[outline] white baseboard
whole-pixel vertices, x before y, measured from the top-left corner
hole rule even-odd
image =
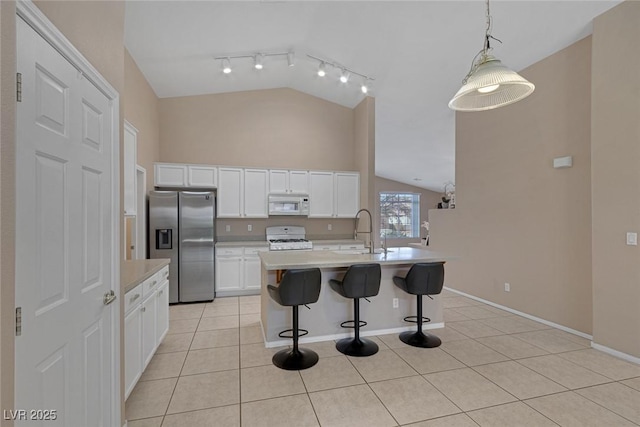
[[[300,338],[299,342],[300,344],[326,341],[333,341],[339,339],[352,337],[352,333],[347,332],[343,333]],[[361,331],[360,336],[371,336],[405,332],[406,331],[415,330],[416,326],[404,326],[406,327],[401,327],[385,329]],[[265,347],[268,348],[290,345],[292,340],[286,339],[274,341],[265,341]],[[442,328],[444,327],[444,323],[432,323],[423,325],[423,330]]]
[[[583,332],[569,328],[565,326],[525,313],[487,300],[462,292],[445,286],[444,289],[460,295],[486,304],[503,310],[529,319],[564,331],[581,337],[589,340],[593,339],[592,335],[587,334]]]
[[[592,341],[591,346],[593,349],[598,350],[611,355],[630,362],[640,365],[640,358],[624,353],[602,345],[596,343]]]

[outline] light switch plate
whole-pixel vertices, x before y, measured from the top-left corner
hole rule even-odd
[[[228,232],[232,231],[231,230],[231,226],[230,225],[226,225],[225,227],[225,231]]]
[[[626,244],[628,245],[632,245],[634,246],[638,244],[637,241],[637,233],[635,232],[627,232],[626,235]]]

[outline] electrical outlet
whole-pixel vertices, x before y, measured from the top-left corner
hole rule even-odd
[[[634,246],[638,244],[637,237],[637,233],[633,232],[627,232],[626,235],[626,244],[629,245],[634,245]]]
[[[393,308],[398,308],[399,306],[399,302],[398,298],[393,298]]]
[[[251,232],[252,230],[252,226],[253,225],[249,224],[247,226],[247,231]]]
[[[504,288],[505,292],[510,292],[510,283],[504,283]]]
[[[225,227],[225,231],[228,232],[232,231],[231,230],[231,226],[230,225],[226,225]]]
[[[332,224],[328,224],[327,226],[327,230],[330,231],[332,231]]]

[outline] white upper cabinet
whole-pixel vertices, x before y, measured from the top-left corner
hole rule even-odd
[[[267,170],[259,169],[244,169],[244,190],[243,194],[244,200],[244,210],[243,217],[250,218],[264,218],[268,217],[268,203],[267,199],[269,187],[269,174]]]
[[[195,165],[164,163],[156,163],[154,166],[154,181],[156,187],[197,188],[207,189],[217,187],[217,167],[205,165]]]
[[[308,194],[309,190],[309,182],[308,184],[309,175],[309,171],[293,170],[269,170],[269,192],[272,193],[285,194],[289,193],[294,194]]]
[[[319,218],[333,217],[334,191],[333,172],[309,171],[309,196],[310,208],[309,217],[312,218],[314,217]]]
[[[359,209],[359,173],[355,172],[331,172],[309,171],[309,186],[310,212],[309,217],[316,218],[353,218]]]
[[[207,188],[217,188],[217,168],[212,166],[189,165],[187,166],[188,178],[188,187]]]
[[[353,218],[359,209],[359,202],[360,198],[359,191],[360,186],[358,173],[342,172],[336,172],[334,175],[334,180],[335,188],[334,192],[335,196],[334,213],[335,217],[340,218]]]
[[[136,195],[136,174],[137,152],[137,129],[125,120],[124,127],[124,142],[123,165],[124,205],[124,215],[136,215],[137,198]]]
[[[244,208],[243,204],[244,200],[244,170],[240,168],[232,168],[220,167],[218,171],[218,182],[219,186],[217,194],[217,216],[220,218],[240,218],[244,213]]]
[[[181,164],[157,163],[154,166],[154,183],[156,187],[187,187],[187,165]]]

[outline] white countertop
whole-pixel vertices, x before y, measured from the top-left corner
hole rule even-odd
[[[262,266],[267,270],[289,269],[296,268],[324,268],[347,267],[354,264],[377,263],[383,265],[394,265],[411,264],[421,262],[447,261],[456,258],[450,255],[427,250],[408,247],[389,248],[388,254],[358,254],[347,251],[313,251],[277,251],[263,252],[259,254],[262,261]]]

